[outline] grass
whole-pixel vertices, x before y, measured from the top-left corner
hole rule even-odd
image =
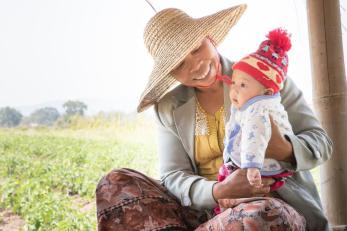
[[[12,129],[0,130],[0,208],[10,208],[15,213],[20,215],[26,222],[25,230],[95,230],[96,225],[95,188],[99,179],[113,168],[126,167],[137,169],[152,177],[157,177],[157,162],[154,126],[143,128],[132,128],[124,126],[117,129],[109,128],[96,129],[92,128],[84,129],[49,129],[45,128],[33,129]],[[89,209],[84,208],[89,205]]]

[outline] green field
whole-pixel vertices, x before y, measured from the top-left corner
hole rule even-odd
[[[127,124],[114,127],[88,128],[50,129],[46,128],[26,129],[0,129],[0,208],[9,208],[25,220],[25,230],[96,230],[95,188],[98,181],[102,176],[113,168],[127,167],[136,169],[157,178],[157,162],[154,125],[150,122],[134,121],[138,126]]]
[[[134,118],[132,121],[100,124],[100,120],[90,121],[79,120],[68,128],[30,128],[0,129],[0,208],[6,208],[19,215],[25,222],[24,230],[96,230],[95,188],[99,179],[113,168],[127,167],[136,169],[156,178],[158,177],[158,163],[156,153],[156,136],[154,123],[143,118]],[[314,169],[313,173],[316,181],[318,181],[318,169]]]

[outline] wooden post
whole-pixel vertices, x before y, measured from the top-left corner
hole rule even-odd
[[[321,167],[321,194],[324,209],[328,218],[332,225],[347,225],[347,101],[346,88],[347,90],[343,53],[340,9],[339,0],[307,0],[307,9],[309,29],[309,35],[311,55],[311,61],[313,81],[313,101],[316,112],[322,124],[332,139],[334,144],[334,150],[332,158]]]

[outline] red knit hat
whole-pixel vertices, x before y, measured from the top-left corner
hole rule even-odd
[[[258,81],[267,88],[271,88],[275,93],[282,89],[284,80],[286,76],[288,65],[288,60],[287,51],[291,48],[291,44],[290,37],[286,30],[279,28],[269,32],[267,36],[268,40],[263,41],[256,52],[249,55],[245,57],[238,62],[233,65],[233,70],[237,69],[247,73]]]

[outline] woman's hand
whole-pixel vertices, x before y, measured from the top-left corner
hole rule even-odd
[[[274,122],[271,116],[270,117],[272,134],[266,150],[266,157],[268,158],[272,158],[279,161],[284,161],[288,162],[295,163],[295,158],[294,156],[292,144],[282,135],[278,127]]]
[[[221,182],[216,183],[213,188],[213,195],[216,201],[219,199],[243,198],[246,197],[262,196],[265,194],[270,192],[270,185],[274,183],[274,180],[270,178],[262,178],[262,187],[251,186],[247,179],[247,169],[238,169],[228,176]]]

